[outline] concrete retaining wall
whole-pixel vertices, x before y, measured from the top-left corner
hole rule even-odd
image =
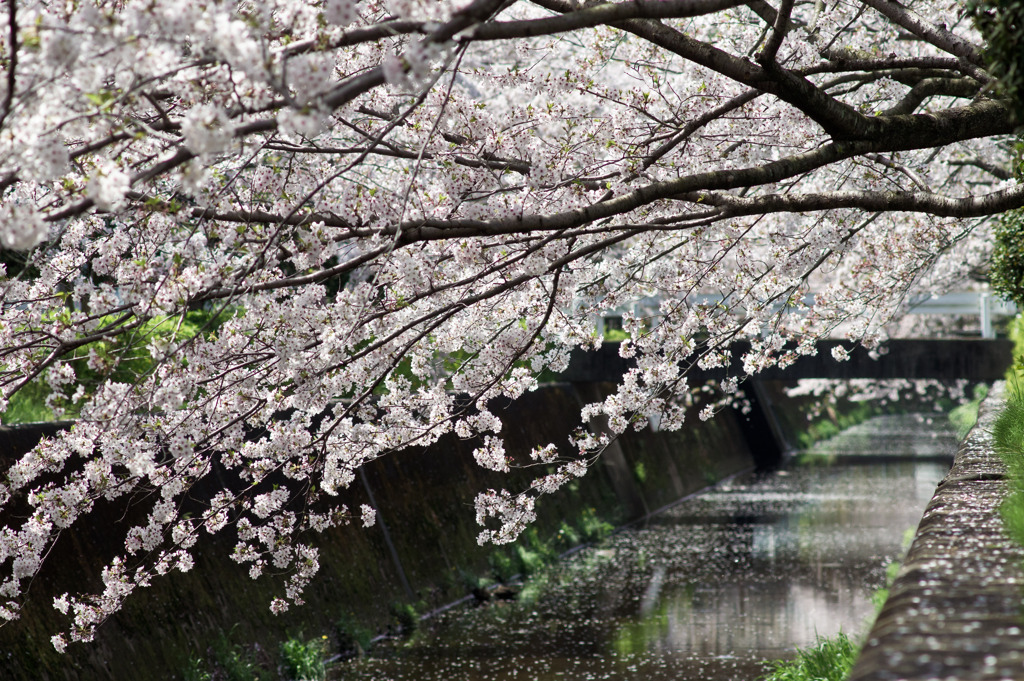
[[[946,680],[982,681],[1000,679],[1024,679],[1024,550],[1004,536],[998,508],[1007,491],[1004,466],[992,448],[990,429],[1002,404],[1002,386],[997,386],[982,405],[979,421],[961,446],[952,469],[939,486],[924,515],[904,563],[851,676],[851,681]]]

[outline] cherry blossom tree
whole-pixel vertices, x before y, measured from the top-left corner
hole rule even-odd
[[[267,570],[287,574],[275,612],[297,602],[318,566],[315,534],[342,522],[373,522],[373,508],[348,509],[336,497],[366,461],[449,434],[479,441],[476,459],[490,470],[535,463],[542,471],[530,489],[485,492],[475,502],[483,541],[510,542],[532,518],[534,499],[585,473],[611,437],[656,416],[664,428],[679,428],[686,411],[688,368],[726,365],[732,340],[751,340],[743,365],[748,375],[815,350],[814,339],[838,334],[872,345],[883,339],[909,293],[953,287],[987,259],[991,215],[1024,205],[1008,167],[1014,120],[983,58],[979,36],[958,3],[939,0],[610,0],[205,0],[7,0],[0,11],[0,297],[0,412],[31,389],[43,394],[55,416],[75,416],[76,424],[11,465],[0,482],[0,509],[25,508],[0,527],[0,618],[17,619],[26,587],[60,532],[72,532],[98,500],[138,498],[148,520],[126,531],[123,554],[105,567],[103,593],[63,595],[54,603],[71,621],[54,645],[90,639],[96,626],[154,576],[191,567],[190,549],[205,533],[235,532],[234,558],[256,576]],[[621,353],[637,361],[614,394],[581,410],[582,422],[606,416],[609,432],[578,431],[571,442],[539,442],[532,452],[507,452],[491,402],[533,390],[542,371],[563,371],[572,349],[597,347],[596,320],[604,309],[626,308]],[[226,483],[195,514],[181,512],[188,491],[217,471]]]

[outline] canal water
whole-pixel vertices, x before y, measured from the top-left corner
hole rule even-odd
[[[368,657],[342,662],[331,671],[333,679],[473,681],[539,680],[752,681],[764,673],[766,661],[791,656],[794,648],[840,631],[855,635],[867,630],[874,613],[873,594],[884,585],[886,565],[899,559],[934,489],[949,468],[957,444],[944,416],[880,416],[790,460],[783,469],[769,475],[736,477],[570,557],[526,582],[517,600],[456,608],[422,623],[410,640],[377,647]]]

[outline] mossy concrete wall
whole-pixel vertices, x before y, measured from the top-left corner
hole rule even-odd
[[[979,420],[960,447],[953,466],[927,508],[907,556],[850,677],[850,681],[941,680],[981,681],[1024,678],[1024,551],[1004,534],[998,508],[1008,492],[1004,464],[993,450],[990,430],[1002,404],[1001,391],[994,388],[980,409]]]
[[[371,490],[382,521],[372,528],[341,527],[319,538],[321,571],[307,591],[307,605],[276,617],[267,608],[280,586],[272,579],[249,580],[246,570],[227,559],[233,544],[229,536],[197,545],[194,570],[162,577],[130,599],[125,609],[102,626],[93,644],[72,644],[65,655],[56,655],[48,638],[67,624],[51,606],[53,597],[67,591],[100,590],[100,565],[122,551],[124,532],[139,519],[120,504],[98,504],[88,523],[61,536],[31,589],[21,619],[0,628],[0,678],[5,680],[178,679],[190,656],[206,657],[209,644],[224,634],[234,641],[258,644],[270,660],[276,658],[278,643],[289,635],[335,635],[338,621],[359,621],[381,630],[389,624],[389,604],[414,600],[427,609],[463,596],[474,578],[509,560],[509,549],[478,545],[472,504],[476,492],[490,488],[523,489],[538,470],[519,470],[509,478],[477,467],[471,453],[477,443],[450,437],[432,447],[382,458],[365,467],[365,484],[358,479],[343,500],[351,509],[368,502]],[[537,536],[549,537],[568,527],[578,530],[587,518],[598,517],[615,525],[630,521],[732,474],[754,466],[738,415],[726,411],[705,424],[692,414],[685,428],[676,432],[630,432],[620,438],[612,455],[564,492],[543,498],[538,505]],[[579,405],[607,395],[611,384],[550,384],[501,410],[507,450],[523,462],[527,451],[539,442],[567,446],[566,435],[579,425]],[[6,466],[39,435],[38,431],[0,428],[0,465]]]

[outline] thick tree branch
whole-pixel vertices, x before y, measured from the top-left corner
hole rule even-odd
[[[769,26],[774,26],[777,21],[778,14],[772,6],[764,0],[749,0],[746,5],[756,14]]]
[[[789,30],[790,20],[795,0],[782,0],[775,19],[772,23],[771,34],[765,46],[755,58],[761,65],[770,68],[774,67],[777,54]]]
[[[758,197],[748,198],[716,192],[693,192],[677,197],[694,203],[725,208],[728,215],[739,216],[783,212],[797,213],[843,209],[858,209],[867,211],[904,212],[925,213],[939,217],[972,218],[995,215],[1009,210],[1024,207],[1024,185],[1017,185],[1012,188],[980,196],[953,198],[922,192],[836,192],[782,195],[776,194]]]
[[[1013,178],[1013,174],[1009,168],[989,161],[981,158],[973,158],[964,160],[952,160],[948,163],[953,166],[971,166],[976,167],[988,173],[999,180],[1009,180]]]
[[[941,96],[965,98],[972,98],[978,96],[978,85],[973,80],[965,78],[928,78],[917,82],[897,105],[884,111],[881,115],[886,116],[912,114],[927,98],[935,96]]]
[[[345,31],[336,39],[325,46],[320,40],[312,39],[291,43],[280,52],[285,58],[322,50],[326,47],[332,50],[366,43],[375,42],[385,38],[416,33],[426,34],[427,23],[419,21],[407,21],[394,20],[383,22],[372,26],[356,27]]]
[[[638,19],[688,18],[714,13],[744,4],[743,0],[629,0],[628,2],[606,3],[573,8],[553,17],[482,24],[472,31],[471,39],[475,41],[489,41],[557,34],[611,23],[628,19]]]
[[[899,55],[891,55],[884,57],[875,57],[864,53],[835,49],[822,51],[821,56],[826,59],[827,63],[809,70],[805,73],[845,72],[854,71],[893,71],[911,69],[931,69],[945,71],[960,72],[962,65],[962,60],[949,57],[911,57]],[[991,77],[987,77],[985,82],[992,81]]]
[[[261,222],[275,224],[307,224],[317,221],[348,228],[350,236],[398,235],[400,244],[575,228],[627,213],[660,200],[694,196],[694,192],[710,192],[771,184],[804,174],[841,160],[874,153],[897,151],[942,145],[997,133],[987,131],[988,124],[1007,134],[1013,128],[1005,119],[1005,106],[997,102],[983,102],[963,109],[954,109],[939,113],[897,117],[892,125],[902,124],[903,135],[890,134],[886,142],[899,138],[900,143],[888,145],[876,142],[834,143],[813,151],[747,169],[710,171],[641,187],[627,194],[569,211],[550,215],[530,215],[493,221],[428,219],[407,221],[397,228],[391,227],[380,230],[358,227],[329,215],[303,213],[281,216],[257,211],[227,212],[195,210],[193,216],[232,222]],[[957,204],[969,218],[975,210],[984,211],[994,204],[994,212],[1006,210],[1005,203],[1014,201],[1017,194],[1010,194],[1008,199],[987,199],[964,209],[967,204]],[[949,210],[941,200],[922,200],[921,206],[935,205],[937,210]],[[882,210],[876,205],[868,202],[864,207],[869,210]],[[748,201],[768,201],[762,198]]]
[[[979,48],[968,41],[947,30],[944,25],[940,26],[929,24],[909,10],[890,0],[862,0],[863,3],[871,7],[898,25],[925,41],[982,69],[984,64]]]
[[[8,39],[10,52],[6,72],[6,90],[0,113],[0,125],[1,127],[12,109],[16,86],[16,75],[18,63],[18,27],[16,15],[17,5],[17,0],[8,0]]]

